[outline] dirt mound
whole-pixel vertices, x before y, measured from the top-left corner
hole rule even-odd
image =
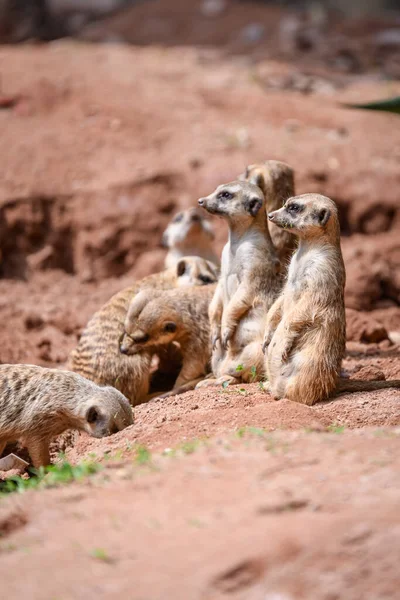
[[[61,583],[65,594],[71,597],[98,597],[221,599],[228,597],[243,600],[320,598],[325,600],[344,597],[349,600],[374,597],[397,598],[399,582],[397,561],[393,559],[400,547],[399,533],[397,529],[399,469],[398,434],[390,430],[337,433],[285,433],[265,434],[258,430],[252,434],[245,431],[203,444],[183,445],[180,451],[156,457],[141,454],[142,467],[110,456],[105,469],[85,484],[25,495],[18,498],[18,513],[12,511],[13,499],[6,502],[10,523],[7,537],[1,541],[3,592],[9,598],[28,596],[34,600],[58,595]],[[22,557],[26,566],[23,577],[19,577]],[[12,525],[16,514],[20,516],[17,529]],[[65,580],[65,568],[71,576]]]

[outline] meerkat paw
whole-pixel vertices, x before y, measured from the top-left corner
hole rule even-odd
[[[226,387],[229,385],[234,385],[239,383],[238,379],[235,377],[227,374],[221,376],[217,379],[216,380],[216,385],[223,385],[221,386]]]
[[[272,330],[268,330],[265,334],[262,346],[262,350],[265,355],[265,353],[268,347],[271,342],[273,336],[273,332]]]
[[[233,336],[234,330],[230,328],[225,328],[222,332],[221,339],[221,343],[222,347],[226,350],[229,342]]]
[[[214,378],[206,378],[199,382],[195,387],[195,389],[199,389],[207,387],[210,387],[218,385],[216,382],[218,381]]]
[[[212,331],[211,336],[212,349],[215,350],[217,346],[218,341],[220,341],[221,331],[220,333],[220,328],[216,328]]]

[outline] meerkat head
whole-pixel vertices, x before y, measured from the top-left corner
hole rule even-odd
[[[246,220],[250,223],[261,213],[264,206],[264,196],[262,190],[257,186],[246,181],[237,181],[218,186],[216,190],[208,196],[198,200],[199,205],[209,212],[225,218],[229,221],[234,221],[239,218],[242,224]]]
[[[131,302],[125,321],[124,328],[124,333],[120,341],[120,353],[129,355],[136,354],[147,350],[154,346],[171,342],[176,338],[179,332],[180,319],[176,309],[171,304],[166,302],[164,297],[160,294],[155,298],[154,295],[154,290],[141,290]]]
[[[295,194],[294,179],[294,172],[292,168],[285,163],[274,160],[270,160],[263,163],[254,164],[247,166],[244,173],[239,176],[239,180],[244,180],[260,187],[264,194],[267,212],[281,207],[287,199]]]
[[[107,436],[122,430],[130,425],[134,423],[133,413],[130,404],[123,394],[112,387],[108,386],[103,388],[99,388],[98,392],[85,402],[83,404],[81,412],[84,422],[82,429],[92,436],[98,438]]]
[[[310,193],[289,198],[281,209],[272,212],[268,214],[269,220],[279,227],[287,230],[300,238],[310,238],[325,237],[331,235],[339,235],[339,229],[337,208],[334,202],[330,199],[322,195]]]
[[[212,262],[196,256],[188,256],[182,258],[178,261],[176,266],[177,272],[177,285],[178,287],[190,285],[206,285],[214,283],[218,280],[218,267]]]
[[[177,248],[182,249],[195,246],[209,245],[214,238],[214,234],[213,229],[208,219],[196,208],[191,208],[180,212],[174,217],[165,230],[162,237],[162,245],[169,249]]]

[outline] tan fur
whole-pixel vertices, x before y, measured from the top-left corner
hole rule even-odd
[[[264,194],[266,203],[266,212],[269,213],[282,207],[287,199],[295,195],[294,174],[293,170],[285,163],[273,160],[270,160],[263,163],[249,165],[240,177],[260,187]],[[296,244],[294,236],[270,222],[269,227],[271,238],[276,250],[282,265],[286,266],[290,260]]]
[[[0,456],[8,442],[19,441],[27,447],[34,466],[39,467],[50,463],[49,443],[52,438],[71,428],[78,429],[98,438],[106,436],[121,430],[133,423],[133,412],[127,400],[119,391],[111,387],[101,387],[75,373],[22,364],[14,365],[0,365]]]
[[[285,398],[310,405],[327,398],[338,392],[351,392],[394,387],[399,387],[400,381],[386,381],[368,382],[339,379],[340,370],[346,344],[346,326],[344,301],[345,271],[340,244],[340,229],[336,204],[328,198],[317,194],[305,194],[287,200],[284,207],[269,214],[269,218],[278,226],[284,228],[299,238],[299,246],[290,263],[287,280],[283,291],[268,313],[264,344],[267,349],[266,365],[270,390],[275,398]]]
[[[121,391],[130,401],[134,405],[146,400],[149,389],[149,381],[151,361],[151,353],[144,353],[134,356],[125,356],[120,353],[119,348],[120,339],[124,332],[124,323],[130,301],[141,289],[164,290],[187,285],[203,285],[208,282],[216,282],[218,275],[217,267],[210,262],[198,257],[185,257],[179,261],[175,267],[148,277],[123,290],[115,295],[92,317],[82,335],[77,347],[71,354],[68,365],[70,369],[102,385],[112,385]]]
[[[182,356],[182,367],[177,379],[173,390],[165,396],[181,392],[181,387],[185,385],[185,390],[192,386],[192,382],[196,382],[208,372],[211,355],[210,329],[208,315],[209,304],[215,291],[215,284],[200,288],[196,287],[181,288],[162,293],[146,290],[139,292],[131,302],[125,321],[125,332],[120,343],[120,351],[125,354],[136,354],[173,343],[179,344]]]
[[[266,314],[280,290],[279,262],[269,234],[263,193],[259,187],[244,181],[236,181],[219,187],[208,197],[199,200],[199,204],[212,214],[216,214],[228,221],[229,231],[229,239],[222,252],[221,276],[209,310],[213,346],[212,369],[215,378],[206,380],[198,386],[215,385],[224,382],[235,383],[263,378],[264,362],[261,348]]]
[[[346,342],[344,299],[345,271],[340,244],[340,230],[336,205],[332,200],[317,194],[306,194],[288,199],[283,208],[269,214],[269,218],[278,226],[284,227],[299,238],[299,246],[290,263],[287,280],[283,292],[269,311],[265,336],[265,344],[268,348],[266,364],[271,393],[277,398],[286,398],[310,405],[329,396],[335,387],[345,349]]]
[[[212,242],[214,239],[214,235],[212,227],[208,219],[195,207],[179,212],[171,221],[164,232],[162,239],[163,245],[169,249],[165,259],[165,267],[168,268],[175,266],[180,259],[185,256],[198,256],[217,264],[219,260],[212,247]]]

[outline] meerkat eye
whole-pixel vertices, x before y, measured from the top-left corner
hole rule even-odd
[[[199,280],[205,284],[209,284],[213,283],[214,280],[209,276],[200,274],[199,276]]]
[[[177,223],[182,221],[183,219],[183,215],[184,214],[180,213],[178,215],[177,214],[173,220],[173,223]]]
[[[299,212],[300,210],[300,206],[301,205],[293,203],[295,204],[291,204],[287,207],[288,211],[295,213]]]
[[[94,423],[99,419],[100,415],[96,407],[93,406],[89,408],[86,415],[86,419],[88,423]]]
[[[218,199],[223,200],[229,200],[233,198],[233,194],[225,190],[226,191],[222,191],[217,195]]]
[[[164,332],[173,333],[176,331],[176,324],[173,322],[166,322],[164,326]]]

